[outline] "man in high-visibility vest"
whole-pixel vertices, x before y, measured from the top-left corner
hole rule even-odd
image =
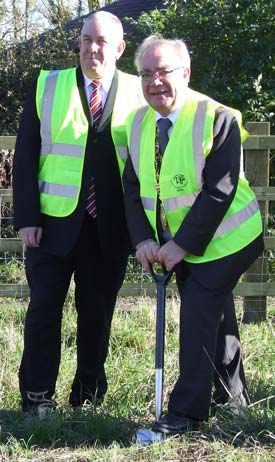
[[[80,39],[80,67],[56,71],[42,71],[27,100],[17,138],[14,161],[14,223],[26,248],[26,269],[30,290],[30,302],[26,317],[23,354],[19,375],[23,412],[43,418],[57,404],[53,399],[60,362],[62,309],[72,276],[75,282],[75,299],[77,314],[77,366],[70,393],[69,402],[74,407],[87,403],[101,403],[108,388],[104,365],[107,354],[112,317],[117,295],[124,277],[130,245],[124,214],[122,185],[120,171],[126,156],[127,147],[124,127],[126,118],[130,110],[144,102],[138,77],[118,71],[115,65],[125,49],[122,24],[119,19],[110,13],[99,11],[88,17],[83,26]]]
[[[159,263],[169,271],[174,269],[181,301],[180,312],[180,353],[179,376],[170,395],[167,412],[153,426],[153,430],[173,435],[200,428],[201,423],[209,418],[213,381],[215,385],[214,398],[215,404],[225,404],[236,411],[247,405],[248,399],[240,349],[240,341],[234,306],[232,291],[240,276],[263,250],[262,224],[258,203],[243,174],[241,166],[241,143],[247,135],[243,127],[239,111],[226,107],[210,98],[189,88],[190,58],[185,44],[180,40],[169,40],[149,36],[137,50],[135,62],[141,79],[144,94],[149,106],[134,110],[128,118],[126,126],[127,130],[129,153],[124,172],[126,218],[138,261],[149,271],[149,264]]]

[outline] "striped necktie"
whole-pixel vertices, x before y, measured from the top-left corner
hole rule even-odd
[[[101,86],[101,82],[97,79],[94,79],[91,83],[92,91],[89,103],[90,110],[93,120],[93,125],[96,129],[98,127],[100,118],[102,114],[102,99],[100,90]]]
[[[93,127],[97,129],[102,113],[102,99],[100,90],[101,86],[101,82],[98,79],[94,79],[91,83],[92,91],[89,103],[89,106],[92,117],[93,123]],[[90,186],[88,191],[88,195],[86,203],[86,209],[89,214],[95,219],[97,215],[96,207],[95,184],[94,177],[92,177]]]

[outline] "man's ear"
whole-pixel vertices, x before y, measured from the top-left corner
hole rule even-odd
[[[191,74],[190,68],[183,68],[183,75],[186,82],[189,82],[190,78],[190,74]]]
[[[125,49],[126,45],[125,41],[123,40],[118,44],[117,49],[116,59],[118,60],[122,55]]]

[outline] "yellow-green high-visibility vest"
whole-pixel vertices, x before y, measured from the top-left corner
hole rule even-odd
[[[89,125],[83,109],[77,85],[76,74],[76,67],[64,70],[50,71],[41,71],[37,84],[36,101],[37,111],[41,124],[41,146],[38,177],[40,196],[41,212],[52,216],[63,217],[72,213],[77,206],[80,190],[85,151]],[[119,167],[121,174],[128,153],[125,126],[126,117],[134,107],[139,107],[142,101],[138,91],[139,86],[138,77],[123,73],[118,70],[118,85],[112,117],[111,126],[111,132],[116,151]]]
[[[203,184],[202,174],[206,158],[210,153],[213,143],[213,129],[216,109],[222,105],[201,94],[188,89],[183,106],[177,118],[162,160],[159,181],[160,195],[164,208],[167,220],[172,236],[176,233],[201,191]],[[231,254],[243,248],[255,239],[262,231],[262,222],[258,204],[254,194],[244,177],[240,176],[235,196],[228,210],[207,247],[203,256],[188,254],[184,260],[195,263],[199,263],[214,260]],[[127,132],[129,151],[135,172],[140,182],[140,195],[145,212],[158,241],[156,223],[156,206],[157,202],[156,181],[154,160],[155,154],[155,141],[156,123],[155,112],[152,108],[144,107],[130,113],[127,123]],[[234,114],[239,124],[242,142],[247,135],[242,126],[240,112],[229,108]]]

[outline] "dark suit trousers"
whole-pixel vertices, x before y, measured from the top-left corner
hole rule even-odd
[[[205,288],[191,275],[184,281],[179,284],[181,297],[180,318],[180,375],[171,394],[168,408],[172,413],[200,420],[207,420],[210,406],[214,376],[214,363],[216,366],[216,355],[222,356],[220,364],[226,356],[226,344],[221,351],[218,342],[218,336],[221,344],[230,340],[225,334],[219,336],[219,330],[222,324],[222,318],[233,320],[234,328],[231,332],[231,337],[238,340],[239,336],[235,315],[232,293],[232,289],[212,289]],[[234,371],[236,382],[231,381],[231,377],[227,377],[226,383],[230,382],[231,393],[238,394],[242,392],[244,387],[240,380],[240,364],[236,364]],[[233,358],[240,355],[240,348],[239,344],[235,352],[227,351],[228,355],[233,354]]]
[[[24,350],[19,375],[20,389],[24,406],[28,403],[27,396],[27,391],[38,392],[44,391],[49,399],[54,394],[60,361],[62,310],[66,295],[73,275],[75,283],[75,302],[77,313],[77,367],[71,390],[70,401],[72,405],[79,405],[86,399],[98,393],[99,398],[103,396],[107,389],[107,382],[104,369],[104,363],[107,355],[111,323],[118,290],[122,284],[125,273],[127,261],[126,251],[120,258],[109,258],[103,255],[98,237],[96,223],[92,218],[86,216],[76,244],[70,254],[64,257],[49,254],[38,248],[28,250],[26,260],[26,269],[27,277],[30,288],[30,301],[26,317],[24,341]]]
[[[236,397],[242,393],[247,399],[246,385],[241,355],[240,340],[232,292],[240,276],[252,263],[263,250],[263,240],[261,234],[257,239],[239,252],[215,261],[202,264],[193,264],[182,262],[175,266],[176,278],[181,300],[180,313],[180,372],[179,377],[172,391],[168,405],[168,410],[176,415],[189,417],[200,420],[207,420],[211,401],[213,383],[215,385],[214,398],[218,403],[226,403],[230,397]]]

